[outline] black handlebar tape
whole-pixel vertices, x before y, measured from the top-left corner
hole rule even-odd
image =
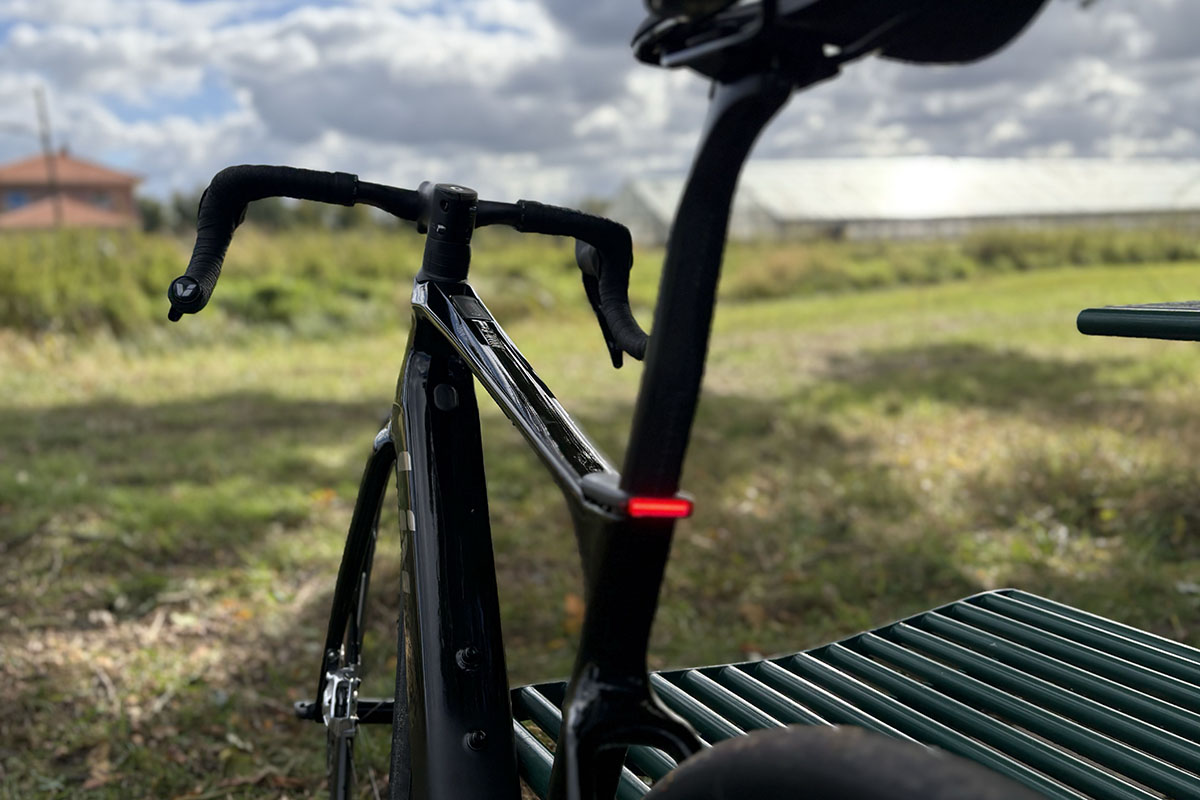
[[[416,221],[421,211],[421,200],[418,192],[411,190],[363,181],[358,181],[355,203],[373,206],[399,218],[410,221]]]
[[[196,313],[206,306],[216,285],[228,247],[235,229],[244,219],[249,202],[269,197],[288,197],[351,206],[356,202],[358,180],[356,175],[277,166],[243,165],[226,168],[215,176],[202,196],[198,210],[196,243],[185,274],[171,283],[168,296],[172,304],[169,318],[176,321],[185,313]]]
[[[633,260],[631,235],[626,227],[612,220],[576,210],[521,199],[517,204],[521,212],[519,222],[513,226],[517,231],[574,237],[587,243],[599,251],[600,261],[598,279],[601,311],[617,345],[635,359],[641,360],[645,354],[648,337],[633,317],[628,298],[629,279]]]

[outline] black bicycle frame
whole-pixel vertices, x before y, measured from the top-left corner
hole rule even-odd
[[[392,419],[401,512],[405,524],[402,577],[405,640],[399,656],[406,661],[407,724],[411,763],[415,797],[444,798],[471,796],[517,797],[517,774],[514,762],[509,701],[473,373],[497,372],[487,345],[473,336],[470,321],[457,310],[469,302],[474,313],[483,314],[482,307],[467,285],[421,283],[416,284],[413,297],[414,319]]]
[[[759,131],[785,102],[798,79],[793,67],[788,73],[765,71],[717,84],[709,120],[673,228],[623,475],[619,475],[560,405],[465,281],[417,279],[412,296],[413,323],[390,421],[367,468],[355,521],[381,502],[380,470],[395,462],[404,539],[398,685],[405,691],[391,705],[395,729],[392,783],[428,800],[519,797],[519,788],[474,385],[476,379],[521,432],[563,492],[571,512],[583,565],[586,611],[577,658],[565,699],[550,793],[557,800],[610,800],[616,788],[627,746],[655,746],[681,761],[704,746],[693,730],[655,697],[647,676],[646,653],[675,519],[637,518],[629,513],[631,497],[675,498],[701,380],[730,205],[738,173]],[[335,616],[349,605],[355,583],[368,525],[353,524],[334,602]],[[335,618],[330,625],[328,662],[345,629]],[[378,719],[384,704],[371,702],[370,711]]]
[[[401,657],[405,660],[407,713],[397,717],[408,730],[414,796],[425,798],[518,797],[512,729],[474,384],[478,380],[525,437],[566,496],[576,523],[584,529],[622,524],[615,469],[580,430],[467,284],[424,281],[415,284],[412,301],[414,318],[390,427],[395,448],[401,511],[405,524],[402,581],[404,612]]]

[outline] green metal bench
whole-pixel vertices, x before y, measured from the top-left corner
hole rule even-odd
[[[939,747],[988,766],[1052,798],[1101,799],[1200,798],[1200,650],[1019,590],[1005,589],[974,596],[841,641],[796,654],[761,661],[654,673],[651,680],[659,696],[710,744],[756,729],[790,724],[853,725]],[[539,797],[546,797],[565,681],[521,687],[513,690],[514,728],[522,776]],[[630,748],[617,797],[634,800],[675,765],[667,755],[649,748]]]

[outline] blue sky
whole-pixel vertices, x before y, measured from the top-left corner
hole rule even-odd
[[[199,85],[194,90],[184,94],[162,93],[154,95],[143,101],[132,101],[119,94],[110,94],[103,98],[106,105],[121,121],[128,123],[143,121],[151,122],[171,116],[180,116],[199,121],[214,120],[231,113],[239,107],[233,89],[217,70],[207,70]]]
[[[193,189],[229,163],[265,162],[344,170],[408,186],[427,179],[462,181],[498,198],[533,197],[562,202],[611,192],[628,175],[685,168],[704,110],[705,82],[695,76],[637,65],[628,52],[628,38],[643,14],[637,0],[326,0],[0,0],[0,161],[30,153],[37,141],[18,127],[33,123],[32,86],[46,86],[57,138],[78,154],[131,169],[145,176],[144,191],[159,195]],[[1076,0],[1054,0],[1021,40],[993,59],[964,68],[921,68],[870,60],[850,66],[841,78],[796,97],[757,147],[759,158],[912,154],[1010,156],[1200,157],[1200,49],[1192,40],[1200,25],[1200,4],[1192,0],[1102,0],[1086,11]]]

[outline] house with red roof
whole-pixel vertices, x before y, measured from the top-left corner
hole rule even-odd
[[[32,229],[60,227],[105,228],[129,228],[140,224],[133,188],[141,181],[138,176],[109,168],[71,155],[64,149],[49,157],[37,155],[0,166],[0,230]]]

